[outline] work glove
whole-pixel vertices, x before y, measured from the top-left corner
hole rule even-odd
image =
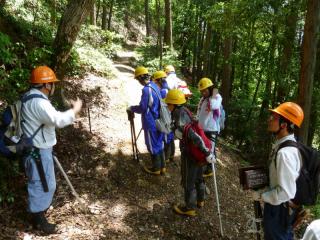
[[[261,202],[262,201],[261,192],[259,191],[251,191],[250,195],[251,193],[251,198],[253,201],[257,201]]]
[[[209,163],[216,163],[216,159],[214,155],[214,154],[211,153],[211,154],[206,157],[206,161]]]

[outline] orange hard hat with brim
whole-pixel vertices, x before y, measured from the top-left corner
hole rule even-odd
[[[37,67],[32,71],[30,79],[30,83],[35,84],[50,83],[59,81],[56,77],[56,76],[53,70],[50,68],[46,66],[40,66],[38,67]]]
[[[298,127],[301,127],[304,117],[304,113],[302,109],[298,104],[291,102],[286,102],[279,105],[279,106],[274,109],[269,109],[270,111],[278,114],[288,120],[294,124]]]

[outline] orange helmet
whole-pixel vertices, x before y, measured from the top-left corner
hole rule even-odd
[[[297,126],[300,127],[303,121],[304,117],[304,113],[302,109],[298,104],[291,102],[286,102],[279,105],[279,106],[274,109],[270,109],[271,112],[274,112],[278,114],[291,122]]]
[[[35,84],[48,83],[60,81],[56,78],[56,76],[53,70],[50,68],[46,66],[40,66],[33,69],[33,70],[31,74],[30,81],[30,83]]]

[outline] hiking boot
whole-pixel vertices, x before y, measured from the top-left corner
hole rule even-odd
[[[203,208],[204,206],[204,201],[197,201],[197,207],[199,208]]]
[[[160,170],[161,174],[165,174],[167,171],[167,169],[165,168],[161,168]]]
[[[156,169],[152,167],[148,167],[144,166],[144,171],[150,174],[155,175],[160,175],[161,173],[160,169]]]
[[[173,208],[174,211],[178,214],[188,216],[196,216],[196,211],[193,209],[188,208],[184,206],[179,206],[175,205]]]
[[[32,213],[32,224],[34,229],[41,231],[47,235],[56,233],[56,224],[54,224],[48,223],[48,222],[44,214],[44,212],[39,212],[37,213]]]
[[[207,169],[203,172],[203,176],[204,178],[207,177],[213,176],[213,173],[211,169]]]

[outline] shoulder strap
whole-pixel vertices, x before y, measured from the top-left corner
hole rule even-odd
[[[25,95],[21,98],[21,102],[24,103],[34,98],[41,98],[47,100],[43,95],[39,94],[28,94],[30,95]]]
[[[275,168],[276,166],[276,161],[277,155],[279,150],[285,147],[290,147],[288,146],[293,147],[299,148],[298,147],[298,143],[294,141],[290,140],[288,140],[280,144],[276,152],[275,157],[275,162],[274,160],[275,164]]]
[[[21,99],[21,107],[20,111],[21,119],[21,125],[23,130],[23,122],[25,121],[22,117],[22,112],[24,103],[25,103],[30,100],[34,98],[41,98],[47,100],[49,100],[42,95],[40,94],[30,94],[28,95],[24,95]],[[39,131],[43,128],[45,124],[41,124],[31,136],[30,138],[33,139]]]
[[[151,86],[149,85],[150,86],[146,86],[152,89],[156,94],[160,102],[161,100],[162,102],[162,99],[159,95],[157,91]]]
[[[291,146],[294,147],[298,148],[298,143],[294,141],[290,140],[288,140],[280,144],[279,149],[278,147],[277,152],[282,148]]]

